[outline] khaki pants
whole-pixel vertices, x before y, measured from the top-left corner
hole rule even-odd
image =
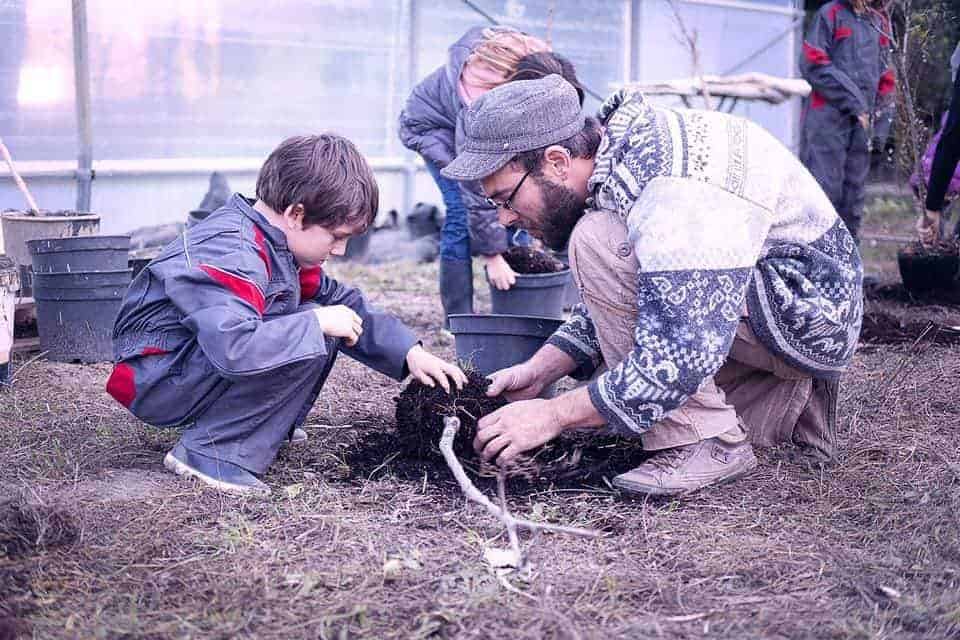
[[[712,437],[734,438],[745,428],[753,445],[768,446],[790,441],[812,447],[824,457],[832,457],[835,445],[836,383],[817,380],[787,364],[761,344],[747,322],[742,318],[726,362],[714,378],[707,378],[695,393],[642,436],[644,449],[657,450],[691,444]],[[577,225],[570,239],[569,256],[573,277],[593,321],[606,367],[617,366],[634,347],[634,334],[637,312],[637,277],[639,266],[628,241],[626,226],[614,212],[588,211]]]

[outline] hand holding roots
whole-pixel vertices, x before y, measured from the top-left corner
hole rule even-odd
[[[466,474],[453,450],[453,443],[460,426],[460,420],[456,417],[445,417],[443,433],[439,445],[439,449],[466,497],[484,507],[506,527],[512,549],[522,565],[524,557],[519,546],[518,527],[539,531],[551,531],[573,535],[595,538],[601,535],[599,531],[595,530],[536,522],[514,517],[507,509],[505,498],[505,474],[501,472],[498,477],[498,491],[502,505],[498,506],[480,492]]]

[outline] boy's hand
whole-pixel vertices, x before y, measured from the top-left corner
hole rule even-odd
[[[490,282],[499,290],[509,290],[516,282],[516,274],[503,257],[499,254],[484,257],[486,264],[487,276]]]
[[[347,346],[355,346],[363,332],[362,323],[362,318],[350,308],[344,305],[336,305],[334,306],[320,307],[313,310],[315,316],[324,335],[334,337],[343,338]]]
[[[409,350],[406,361],[411,374],[422,383],[433,388],[438,382],[447,393],[451,392],[448,377],[453,380],[458,390],[462,388],[468,381],[466,376],[459,367],[449,363],[423,349],[420,345],[416,345]]]

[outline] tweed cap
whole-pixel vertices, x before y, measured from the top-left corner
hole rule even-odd
[[[549,146],[571,137],[582,130],[585,121],[576,89],[559,75],[553,74],[540,79],[509,82],[489,91],[476,100],[465,112],[463,118],[463,141],[457,157],[441,171],[442,175],[453,180],[466,181],[479,180],[497,171],[520,153]]]

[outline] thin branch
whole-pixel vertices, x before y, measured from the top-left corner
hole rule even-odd
[[[505,523],[511,548],[514,552],[520,566],[525,565],[525,557],[519,543],[519,538],[516,525],[512,523]],[[500,507],[502,513],[509,518],[512,518],[507,505],[505,494],[506,474],[506,470],[501,467],[498,471],[497,482]]]
[[[8,149],[0,138],[0,150],[9,168],[9,170],[15,182],[21,193],[27,202],[29,207],[29,211],[38,215],[41,213],[35,200],[28,189],[26,184],[16,169]]]
[[[601,536],[601,532],[596,530],[543,523],[516,518],[493,503],[483,494],[476,487],[467,475],[453,450],[453,443],[460,426],[460,418],[452,417],[444,417],[444,430],[439,444],[439,448],[446,462],[466,497],[484,507],[487,511],[501,522],[509,531],[511,527],[521,527],[532,530],[550,531],[585,537],[596,538]]]
[[[697,33],[688,31],[674,0],[666,0],[672,11],[676,22],[681,31],[684,39],[690,52],[694,76],[698,79],[704,103],[705,110],[714,110],[713,100],[703,74],[701,67],[699,50],[697,44]]]

